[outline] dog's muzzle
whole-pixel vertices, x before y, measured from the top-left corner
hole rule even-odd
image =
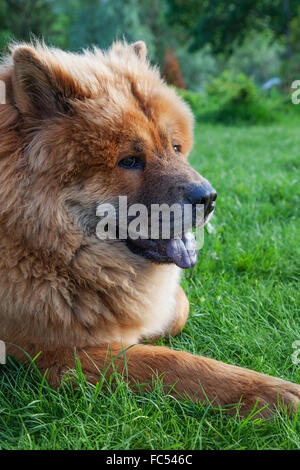
[[[171,236],[171,238],[155,240],[147,239],[127,240],[127,246],[135,253],[157,263],[173,263],[182,269],[186,269],[195,265],[197,261],[197,251],[196,242],[193,234],[187,231],[183,233],[180,237]],[[191,228],[197,226],[196,219],[197,221],[196,213],[198,204],[203,206],[203,215],[201,225],[204,225],[210,218],[215,208],[217,193],[207,181],[200,184],[194,184],[187,185],[184,189],[184,202],[193,206],[193,210],[191,224]]]
[[[193,205],[204,205],[204,217],[207,218],[210,213],[214,210],[215,206],[215,202],[217,198],[217,194],[213,187],[207,182],[200,184],[191,184],[186,187],[185,193],[185,197],[188,202]]]

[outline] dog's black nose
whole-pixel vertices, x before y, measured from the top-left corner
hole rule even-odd
[[[200,184],[192,184],[187,187],[185,196],[188,201],[193,205],[200,204],[204,204],[204,215],[205,217],[212,212],[215,206],[215,202],[217,197],[217,194],[213,187],[207,182]]]

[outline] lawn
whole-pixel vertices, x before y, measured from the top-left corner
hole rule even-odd
[[[195,268],[185,273],[182,283],[188,295],[191,305],[190,317],[182,334],[170,341],[172,347],[207,356],[300,383],[300,364],[296,365],[292,363],[293,342],[300,339],[300,227],[300,123],[291,119],[265,126],[227,126],[207,124],[197,125],[195,136],[195,145],[191,158],[192,165],[210,180],[218,192],[217,209]],[[300,413],[291,420],[287,416],[276,414],[272,420],[251,419],[240,420],[237,416],[230,417],[224,412],[185,401],[181,402],[162,395],[159,384],[151,394],[133,395],[125,383],[120,382],[110,391],[100,383],[95,387],[85,385],[78,371],[79,389],[74,389],[66,382],[59,391],[51,390],[34,369],[23,367],[10,359],[7,366],[1,366],[0,389],[0,448],[5,449],[281,449],[300,449]]]

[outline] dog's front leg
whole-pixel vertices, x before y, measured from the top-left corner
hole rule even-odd
[[[123,346],[119,344],[112,344],[108,346],[89,348],[77,351],[77,356],[81,362],[83,371],[92,384],[98,381],[102,371],[107,375],[111,374],[113,366],[129,380],[130,384],[134,387],[139,383],[149,389],[155,377],[161,377],[166,392],[178,397],[186,396],[195,401],[212,401],[217,407],[241,402],[241,409],[243,413],[251,411],[256,403],[259,408],[266,407],[261,414],[268,416],[271,409],[275,409],[278,403],[283,405],[294,411],[300,403],[300,386],[286,381],[204,357],[196,356],[186,352],[172,350],[165,347],[146,345]],[[51,368],[50,377],[52,384],[58,383],[66,369],[74,367],[74,352],[70,350],[61,350],[51,354],[46,354],[38,360],[42,369]]]
[[[176,301],[175,314],[173,320],[166,333],[166,336],[176,336],[181,332],[184,327],[188,317],[189,311],[189,302],[187,297],[184,291],[181,286],[179,286],[176,297]]]

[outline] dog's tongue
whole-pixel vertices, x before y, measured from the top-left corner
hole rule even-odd
[[[176,238],[168,240],[166,246],[166,252],[168,257],[180,268],[185,269],[190,268],[195,265],[197,260],[196,241],[192,233],[188,232],[183,235],[182,239]]]

